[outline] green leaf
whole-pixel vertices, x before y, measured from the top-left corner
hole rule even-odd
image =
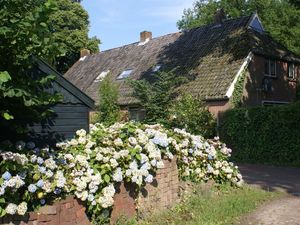
[[[11,77],[7,71],[2,71],[4,72],[0,72],[0,85],[12,79],[11,78]]]
[[[4,216],[5,214],[6,216],[6,211],[0,207],[0,218]]]
[[[4,198],[0,198],[0,203],[5,203],[5,199]]]
[[[111,182],[110,181],[110,176],[107,174],[105,174],[104,177],[104,181],[107,183]]]
[[[2,115],[2,116],[5,120],[9,120],[14,119],[14,117],[8,113],[6,112],[5,111]]]

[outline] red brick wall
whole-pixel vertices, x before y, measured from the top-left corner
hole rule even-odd
[[[111,223],[114,224],[118,217],[122,216],[133,217],[137,215],[142,216],[157,210],[163,209],[171,206],[179,200],[179,188],[178,171],[176,161],[175,157],[172,161],[164,160],[165,168],[157,170],[153,183],[147,185],[143,188],[139,194],[137,194],[135,186],[121,183],[117,190],[116,194],[114,198],[115,202],[111,216]]]
[[[265,62],[266,58],[262,56],[255,55],[249,65],[249,72],[250,74],[246,77],[244,93],[243,94],[243,100],[246,105],[254,106],[255,105],[262,105],[262,101],[272,101],[291,102],[295,101],[296,95],[296,88],[297,84],[296,80],[292,80],[287,77],[288,73],[288,63],[282,61],[276,60],[276,68],[277,74],[276,78],[270,78],[272,85],[272,90],[265,93],[262,89],[262,84],[264,77],[265,66]],[[296,66],[296,73],[299,78],[299,66]]]
[[[5,216],[4,218],[0,218],[0,224],[5,225],[15,224],[22,225],[91,225],[85,213],[85,208],[82,203],[77,200],[73,197],[67,197],[66,199],[55,203],[52,205],[48,205],[43,207],[37,212],[30,212],[22,216]]]

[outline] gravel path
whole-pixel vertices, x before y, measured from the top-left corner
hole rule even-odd
[[[248,165],[239,165],[241,172],[244,177],[245,181],[249,184],[257,186],[265,189],[271,191],[282,191],[288,193],[288,195],[284,197],[268,203],[260,207],[254,212],[242,218],[238,224],[241,225],[300,225],[300,168],[294,168],[280,167],[256,165]]]

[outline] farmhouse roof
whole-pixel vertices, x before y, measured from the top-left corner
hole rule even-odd
[[[188,92],[205,100],[222,99],[228,99],[227,93],[241,67],[250,53],[259,54],[269,57],[278,58],[289,61],[295,61],[300,62],[295,56],[265,33],[256,13],[236,19],[226,20],[219,24],[214,23],[189,30],[166,35],[142,42],[137,42],[101,52],[96,54],[87,55],[79,60],[69,69],[65,75],[66,78],[97,102],[99,99],[98,91],[100,82],[97,79],[101,73],[108,71],[113,81],[118,84],[120,93],[119,101],[120,105],[128,105],[138,103],[137,99],[131,96],[132,91],[125,79],[117,79],[123,71],[132,71],[129,77],[133,79],[140,79],[153,75],[153,69],[159,65],[161,66],[161,70],[165,69],[178,68],[178,73],[184,73],[189,75],[194,78],[180,87],[181,90]]]

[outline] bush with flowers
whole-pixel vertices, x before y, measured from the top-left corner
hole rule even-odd
[[[242,186],[243,180],[237,167],[228,161],[231,150],[217,139],[207,140],[200,136],[196,136],[179,129],[169,130],[160,125],[147,125],[131,122],[122,124],[118,123],[108,127],[101,124],[91,125],[89,134],[84,130],[77,130],[75,139],[57,144],[57,149],[53,150],[48,148],[40,149],[36,148],[33,143],[27,143],[19,142],[15,147],[15,152],[0,151],[0,157],[3,159],[0,164],[0,216],[7,214],[15,214],[24,215],[27,210],[34,210],[40,206],[67,195],[74,195],[87,204],[90,215],[108,214],[114,202],[115,184],[123,181],[132,183],[139,187],[152,182],[154,178],[156,170],[164,167],[163,159],[172,159],[176,155],[180,179],[197,182],[206,181],[211,179],[218,183],[230,182],[233,186]]]

